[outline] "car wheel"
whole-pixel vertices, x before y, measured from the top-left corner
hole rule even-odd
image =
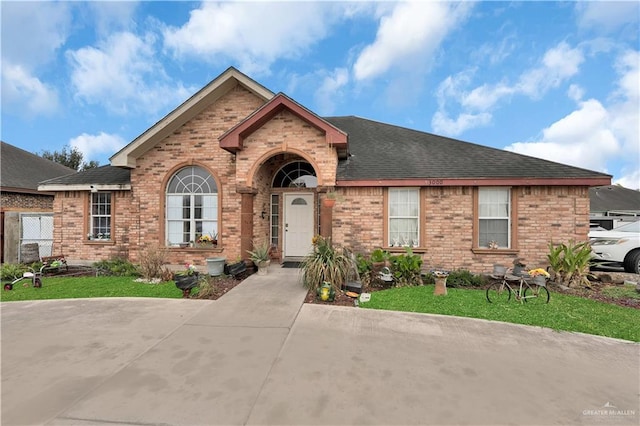
[[[624,264],[624,268],[626,272],[631,273],[640,274],[640,248],[631,252],[625,257]]]

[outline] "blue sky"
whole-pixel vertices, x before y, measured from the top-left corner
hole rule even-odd
[[[29,151],[60,150],[66,145],[79,147],[86,159],[108,164],[108,158],[232,65],[274,92],[283,92],[321,116],[354,115],[612,174],[613,182],[637,190],[640,186],[640,43],[638,2],[318,2],[2,2],[0,6],[2,31],[2,140]]]

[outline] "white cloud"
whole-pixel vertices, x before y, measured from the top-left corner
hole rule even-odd
[[[356,80],[365,80],[374,78],[396,67],[406,70],[427,63],[444,38],[464,20],[473,6],[471,2],[450,3],[432,2],[405,2],[396,4],[390,14],[382,16],[375,41],[364,48],[354,65],[354,75]]]
[[[450,76],[441,82],[438,88],[439,109],[434,115],[432,122],[435,131],[455,136],[471,128],[487,125],[491,122],[491,111],[502,101],[517,95],[527,96],[533,99],[539,98],[553,88],[557,88],[562,83],[579,72],[580,66],[584,60],[584,56],[580,48],[571,48],[566,42],[562,42],[548,50],[535,68],[523,72],[513,85],[506,81],[491,84],[487,83],[470,90],[464,90],[472,81],[473,72],[465,71],[454,76]],[[459,106],[461,110],[457,119],[448,118],[447,108],[449,103]],[[475,119],[469,117],[480,117]]]
[[[622,173],[624,173],[622,177],[613,180],[613,184],[617,184],[629,189],[640,190],[640,168],[637,168],[627,173],[623,170]]]
[[[576,2],[576,8],[578,23],[580,26],[606,32],[614,30],[625,24],[638,22],[640,14],[640,4],[636,1],[590,1],[586,2]]]
[[[445,114],[439,111],[434,114],[431,125],[436,133],[455,134],[462,134],[465,130],[486,125],[490,122],[492,117],[491,114],[487,113],[472,114],[466,113],[461,114],[454,120],[450,118]]]
[[[167,106],[173,105],[187,98],[193,89],[186,89],[179,83],[173,83],[165,75],[163,66],[155,57],[157,53],[154,48],[154,38],[151,34],[141,38],[129,32],[115,33],[96,47],[86,47],[67,53],[72,69],[71,82],[76,92],[74,97],[87,103],[104,105],[109,111],[121,114],[142,112],[152,115]]]
[[[2,67],[2,109],[5,111],[18,111],[22,114],[31,117],[42,114],[49,115],[55,112],[58,107],[58,97],[56,89],[44,83],[19,65],[13,65],[3,60]]]
[[[584,95],[584,89],[578,85],[576,84],[571,84],[567,92],[568,97],[576,102],[581,101]]]
[[[611,118],[602,104],[596,100],[590,99],[580,103],[579,108],[542,131],[542,140],[535,142],[519,142],[505,147],[506,150],[598,171],[607,171],[607,161],[620,153],[620,143],[609,125]]]
[[[2,72],[2,110],[11,114],[32,117],[41,114],[53,114],[59,106],[57,90],[39,75],[39,70],[54,60],[56,51],[64,44],[69,34],[71,23],[71,12],[69,3],[55,2],[2,2],[1,9],[2,47],[1,52]]]
[[[331,73],[325,75],[321,84],[315,94],[315,100],[318,106],[318,112],[323,115],[328,115],[334,112],[336,102],[338,102],[342,96],[342,89],[349,81],[349,74],[347,69],[343,68],[337,68]]]
[[[52,60],[56,50],[64,44],[69,34],[71,25],[71,4],[66,2],[23,2],[2,2],[1,22],[2,26],[2,58],[31,71],[36,67]]]
[[[73,148],[77,148],[83,155],[84,161],[96,160],[100,156],[106,154],[111,154],[120,150],[126,143],[121,137],[117,135],[101,132],[96,135],[92,135],[84,133],[70,140],[69,145]]]
[[[310,46],[327,36],[328,28],[345,14],[357,13],[357,9],[350,6],[330,3],[290,2],[265,2],[237,3],[225,2],[219,3],[203,2],[199,9],[191,11],[189,21],[181,27],[169,27],[164,30],[164,46],[178,57],[196,57],[200,60],[213,63],[225,62],[230,58],[240,63],[240,67],[245,72],[251,74],[266,72],[271,64],[278,59],[298,57]]]
[[[566,42],[561,42],[559,45],[547,51],[543,58],[541,66],[524,73],[520,77],[518,82],[515,87],[516,91],[533,98],[538,98],[545,94],[549,89],[558,87],[562,82],[578,73],[579,67],[585,59],[581,50],[577,48],[571,48]]]
[[[95,20],[95,29],[98,34],[102,36],[106,36],[110,33],[115,31],[130,30],[135,28],[134,15],[139,4],[137,1],[91,1],[86,4],[92,12]]]

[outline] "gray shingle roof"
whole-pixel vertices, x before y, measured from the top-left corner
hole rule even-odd
[[[65,175],[76,174],[75,170],[36,155],[2,141],[1,143],[0,158],[1,163],[0,172],[0,184],[4,190],[10,188],[14,190],[37,191],[38,183],[45,180]]]
[[[123,185],[130,184],[130,169],[128,169],[108,165],[82,171],[72,175],[55,178],[40,183],[44,185],[91,185],[95,184],[100,185]]]
[[[510,152],[454,139],[352,116],[324,118],[330,123],[348,133],[350,158],[339,163],[337,174],[338,180],[361,180],[439,178],[445,179],[466,178],[606,178],[611,176],[605,174]]]
[[[596,212],[621,211],[640,212],[640,191],[630,189],[615,185],[609,185],[590,188],[590,209],[592,213]]]

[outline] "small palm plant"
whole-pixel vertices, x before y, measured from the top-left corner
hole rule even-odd
[[[570,287],[589,286],[590,269],[592,254],[591,248],[588,242],[575,243],[574,241],[570,241],[567,245],[563,243],[556,245],[549,243],[549,252],[547,258],[554,273],[557,281]]]
[[[343,248],[333,246],[331,239],[317,235],[312,239],[313,247],[313,251],[306,256],[301,265],[302,280],[305,287],[314,291],[325,282],[330,283],[336,290],[340,290],[345,284],[351,273],[356,270],[355,262],[349,252]]]

